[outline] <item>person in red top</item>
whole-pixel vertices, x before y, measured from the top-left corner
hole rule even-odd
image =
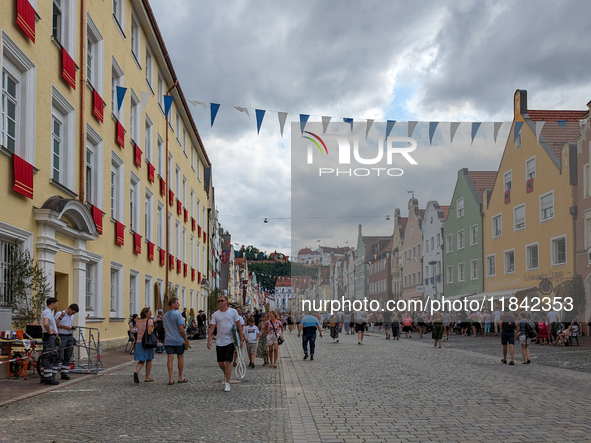
[[[408,313],[404,316],[403,321],[403,328],[402,328],[405,333],[406,338],[412,338],[412,319],[411,317]]]
[[[269,349],[270,363],[270,367],[275,368],[277,367],[278,351],[278,340],[279,338],[283,339],[283,325],[276,312],[277,311],[270,311],[270,319],[265,325],[265,332]]]
[[[152,312],[149,306],[142,309],[140,317],[136,322],[137,332],[137,338],[135,347],[134,360],[137,361],[136,369],[134,373],[134,379],[135,383],[139,383],[139,373],[145,363],[146,367],[145,382],[152,382],[154,379],[150,378],[150,373],[154,356],[154,349],[150,348],[150,349],[143,348],[142,343],[142,339],[145,333],[152,334],[154,330],[154,323],[152,319]]]

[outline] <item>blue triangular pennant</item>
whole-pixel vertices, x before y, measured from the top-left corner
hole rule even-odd
[[[165,95],[164,96],[165,113],[165,117],[166,119],[171,108],[174,98],[173,96]]]
[[[116,86],[117,106],[117,110],[119,111],[122,105],[124,99],[125,93],[126,95],[127,88]]]
[[[300,114],[300,124],[302,133],[303,133],[305,126],[309,118],[309,115],[304,114]]]
[[[559,126],[561,129],[562,130],[565,126],[567,121],[565,120],[558,120],[557,122]]]
[[[386,139],[390,134],[396,122],[395,120],[387,120],[386,135]]]
[[[350,124],[351,128],[351,133],[353,129],[353,118],[343,118],[343,121]]]
[[[211,121],[211,127],[213,126],[214,122],[215,119],[220,106],[220,104],[212,103],[210,103]]]
[[[261,110],[257,109],[255,111],[257,123],[257,134],[259,134],[260,128],[266,111],[265,110]]]
[[[514,129],[514,141],[515,141],[520,131],[523,124],[523,122],[515,122]]]
[[[471,141],[472,143],[478,131],[481,124],[481,122],[472,122],[471,137]]]
[[[430,144],[432,143],[432,139],[435,131],[437,127],[439,122],[430,122],[429,125],[429,134]]]

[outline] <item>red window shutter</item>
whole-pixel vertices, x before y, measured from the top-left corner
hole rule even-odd
[[[75,90],[76,88],[76,65],[74,61],[67,51],[62,46],[62,76],[71,87]]]
[[[31,199],[33,198],[33,166],[15,154],[13,155],[14,183],[13,190]]]
[[[134,249],[137,254],[141,254],[141,236],[138,232],[134,233]]]
[[[150,161],[148,164],[148,180],[152,183],[154,183],[155,179],[155,169],[153,165],[152,165]]]
[[[171,255],[169,257],[169,266],[170,270],[174,270],[174,264],[175,262],[174,257],[175,256]]]
[[[141,160],[142,152],[140,148],[137,144],[134,143],[135,155],[135,165],[139,168],[141,168]]]
[[[92,207],[93,215],[93,219],[95,223],[98,232],[102,235],[103,231],[103,212],[98,207],[94,206]]]
[[[198,272],[198,283],[200,284],[202,279],[202,275],[201,272]]]
[[[163,197],[166,195],[166,183],[164,179],[165,178],[160,177],[160,192]]]
[[[188,211],[185,207],[184,209],[184,221],[187,222],[188,220]]]
[[[197,230],[196,229],[196,220],[193,218],[191,218],[192,230],[193,231]]]
[[[188,273],[188,265],[186,263],[184,264],[183,265],[184,270],[183,268],[184,277],[187,277]]]
[[[181,272],[181,260],[179,259],[177,259],[177,274],[180,274]]]
[[[17,0],[17,19],[16,17],[17,24],[25,33],[29,37],[34,44],[35,42],[35,27],[36,21],[35,14],[35,10],[28,0]]]
[[[202,237],[201,236],[202,230],[201,226],[198,226],[198,238]]]
[[[116,244],[118,244],[122,246],[124,245],[124,228],[123,224],[118,221],[116,221]]]
[[[124,148],[125,131],[122,124],[118,121],[117,120],[116,131],[116,143],[122,148]]]
[[[510,202],[510,190],[506,190],[504,194],[504,204],[509,204]]]
[[[193,268],[191,268],[191,280],[194,281],[195,281],[195,269]]]
[[[173,191],[169,189],[169,206],[173,206],[174,204],[174,193]]]
[[[165,266],[166,253],[164,249],[160,249],[160,266]]]
[[[179,199],[176,200],[177,210],[177,215],[181,215],[182,213],[182,204]]]
[[[203,232],[203,241],[206,242],[207,242],[207,233],[205,232]]]
[[[99,94],[96,89],[94,89],[93,96],[93,112],[96,118],[102,123],[103,123],[104,117],[103,113],[104,107],[104,103],[102,98]]]
[[[148,260],[150,261],[154,261],[154,243],[150,242],[148,242]]]

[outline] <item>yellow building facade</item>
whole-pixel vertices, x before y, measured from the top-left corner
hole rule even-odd
[[[15,2],[5,1],[1,17],[2,121],[0,139],[0,268],[7,268],[10,247],[27,248],[45,272],[62,309],[75,302],[81,309],[75,320],[78,325],[100,329],[101,339],[108,345],[127,338],[128,318],[146,306],[157,307],[156,284],[162,295],[166,280],[181,298],[181,307],[206,309],[206,294],[200,282],[208,277],[211,165],[181,89],[148,1],[134,0],[81,1],[77,0]],[[0,276],[0,306],[9,300],[5,276]],[[165,116],[166,94],[173,96],[167,124]],[[32,187],[32,199],[14,190],[24,188]],[[125,93],[119,110],[117,86]]]
[[[484,193],[485,200],[483,207],[484,291],[499,297],[515,296],[521,301],[526,296],[531,297],[540,295],[539,286],[544,279],[551,281],[555,295],[564,281],[574,276],[574,261],[573,186],[576,182],[576,155],[561,148],[564,143],[575,139],[579,126],[579,111],[547,111],[527,110],[527,92],[518,90],[514,97],[514,122],[501,161],[492,192]]]

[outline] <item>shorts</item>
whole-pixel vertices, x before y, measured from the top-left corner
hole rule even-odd
[[[520,335],[519,337],[519,341],[521,345],[526,345],[531,344],[531,339],[526,336],[528,335]]]
[[[252,343],[247,343],[247,353],[250,354],[256,354],[257,350],[258,343],[256,342]]]
[[[502,332],[501,338],[502,344],[503,345],[508,345],[506,344],[514,345],[515,343],[515,337],[513,332]]]
[[[218,363],[223,362],[231,362],[233,361],[234,353],[234,345],[232,342],[231,344],[224,346],[216,346],[216,351],[217,361]]]
[[[267,345],[270,346],[276,344],[278,344],[278,336],[274,334],[271,334],[267,335]]]
[[[402,331],[405,332],[410,332],[412,331],[412,327],[410,326],[403,326]]]
[[[358,332],[364,332],[366,328],[366,323],[355,323],[355,331]]]
[[[184,344],[177,346],[166,345],[165,348],[167,355],[171,355],[175,354],[179,356],[184,354],[185,348],[184,349]]]

